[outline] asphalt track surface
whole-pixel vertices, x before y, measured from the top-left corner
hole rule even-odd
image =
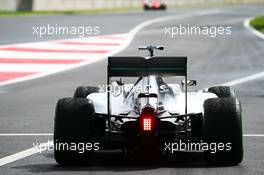
[[[234,6],[219,8],[220,13],[201,16],[196,16],[177,19],[151,25],[139,31],[130,46],[117,55],[145,55],[146,53],[137,51],[137,46],[149,44],[165,45],[165,51],[156,53],[160,55],[188,55],[188,74],[190,79],[198,79],[198,88],[207,87],[222,83],[264,71],[264,41],[251,33],[243,26],[243,21],[247,18],[264,13],[264,6]],[[91,166],[66,168],[58,166],[55,162],[52,151],[35,154],[0,167],[0,175],[19,174],[165,174],[264,174],[264,137],[244,137],[244,160],[240,165],[231,167],[213,167],[206,165],[200,153],[175,153],[173,160],[151,155],[151,159],[144,158],[139,156],[133,161],[124,159],[119,151],[99,153]],[[25,82],[0,87],[0,133],[53,133],[54,108],[58,98],[71,96],[75,88],[80,85],[97,85],[106,83],[106,59],[80,68]],[[32,25],[39,23],[54,23],[72,25],[82,25],[86,23],[101,26],[102,34],[111,34],[127,32],[140,22],[160,16],[183,14],[188,14],[206,9],[183,9],[179,10],[170,10],[166,12],[132,13],[100,15],[70,15],[23,17],[0,17],[1,44],[39,41],[40,39],[32,36]],[[243,109],[243,128],[245,134],[264,134],[263,108],[264,104],[264,78],[260,78],[233,87],[242,103]],[[221,36],[213,38],[199,35],[185,35],[172,38],[164,34],[164,26],[174,26],[180,24],[190,24],[194,26],[232,26],[232,36]],[[32,147],[33,142],[45,142],[53,136],[0,136],[0,158],[10,155]],[[44,38],[40,40],[59,39],[57,38]]]

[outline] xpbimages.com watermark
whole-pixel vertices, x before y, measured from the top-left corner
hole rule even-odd
[[[163,92],[167,92],[169,91],[164,85],[156,86],[147,85],[143,86],[134,86],[132,87],[128,86],[124,86],[116,85],[110,84],[112,85],[99,85],[99,92],[104,93],[109,92],[113,94],[118,94],[124,91],[126,92],[141,93],[148,92],[152,90],[158,90],[162,93]]]
[[[164,145],[164,151],[171,153],[173,153],[179,151],[209,151],[209,152],[214,154],[219,151],[231,151],[232,147],[232,143],[230,142],[225,143],[221,142],[215,143],[207,143],[202,141],[200,142],[192,142],[188,141],[186,142],[182,142],[181,140],[177,142],[165,142]]]
[[[79,143],[71,142],[58,142],[57,140],[53,141],[52,140],[48,140],[48,142],[44,143],[45,144],[38,142],[33,142],[33,145],[36,150],[40,153],[41,153],[44,151],[52,151],[55,149],[61,151],[76,151],[81,154],[85,152],[86,151],[98,151],[100,148],[100,143],[96,142],[77,142]]]
[[[99,35],[100,33],[100,27],[98,26],[61,26],[57,24],[48,24],[46,25],[33,26],[32,29],[32,33],[34,36],[41,37],[56,36],[54,35],[61,36],[69,35],[82,38],[83,37],[87,37],[93,35]]]
[[[223,35],[231,35],[232,33],[232,27],[230,26],[191,26],[190,24],[184,25],[180,24],[176,26],[168,26],[164,27],[164,33],[165,35],[173,38],[174,37],[176,37],[180,35],[201,35],[208,36],[212,38]]]

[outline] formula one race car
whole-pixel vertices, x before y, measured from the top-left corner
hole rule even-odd
[[[241,106],[239,101],[235,96],[234,91],[227,86],[216,86],[194,92],[188,92],[188,86],[196,86],[196,80],[187,80],[187,57],[158,57],[153,56],[154,49],[164,50],[162,46],[147,46],[139,48],[150,52],[149,57],[108,57],[107,80],[107,86],[92,87],[88,86],[77,87],[73,98],[62,98],[57,102],[55,118],[54,137],[54,152],[55,158],[58,163],[63,165],[84,163],[91,161],[95,151],[118,149],[123,149],[125,153],[132,153],[138,150],[147,148],[146,151],[154,148],[161,151],[164,154],[169,154],[173,156],[173,151],[184,151],[181,145],[185,144],[184,148],[188,151],[199,151],[204,153],[206,162],[213,164],[235,165],[241,162],[243,158],[242,129],[241,122]]]
[[[160,2],[159,0],[143,0],[143,6],[144,10],[166,10],[166,8],[167,8],[165,4]]]

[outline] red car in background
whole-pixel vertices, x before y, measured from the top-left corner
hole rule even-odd
[[[162,4],[159,0],[143,0],[143,4],[144,10],[166,10],[166,6],[163,2]]]

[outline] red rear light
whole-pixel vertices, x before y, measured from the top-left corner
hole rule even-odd
[[[151,123],[152,119],[150,118],[143,118],[143,130],[146,131],[150,131],[152,128],[152,121]]]
[[[151,131],[155,128],[156,122],[156,118],[154,110],[152,107],[145,107],[142,112],[139,119],[140,127],[143,131]]]

